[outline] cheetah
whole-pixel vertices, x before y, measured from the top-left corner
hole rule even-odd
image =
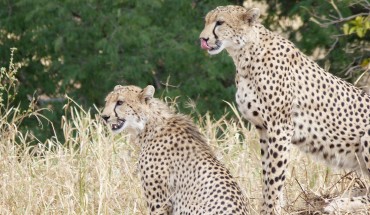
[[[142,186],[150,214],[181,214],[185,215],[202,214],[212,214],[245,215],[249,214],[247,201],[240,188],[231,175],[228,169],[220,162],[216,158],[204,137],[193,123],[187,116],[174,112],[162,101],[153,97],[155,91],[154,87],[150,85],[142,89],[136,86],[122,86],[118,85],[106,97],[106,103],[101,116],[114,133],[125,132],[130,135],[129,141],[141,147],[138,165]]]
[[[225,49],[232,58],[236,68],[236,102],[243,117],[254,125],[258,131],[260,139],[263,173],[263,195],[262,214],[281,214],[284,205],[282,188],[286,177],[286,171],[289,160],[289,152],[292,145],[322,161],[332,166],[358,171],[370,177],[370,97],[361,90],[323,70],[312,60],[297,49],[292,42],[270,31],[258,22],[260,12],[258,8],[247,9],[240,6],[221,6],[207,13],[205,20],[205,26],[200,35],[201,48],[205,49],[209,54],[214,55]],[[351,210],[359,207],[370,208],[370,198],[368,194],[367,196],[335,200],[330,203],[323,209],[328,212],[335,210]]]

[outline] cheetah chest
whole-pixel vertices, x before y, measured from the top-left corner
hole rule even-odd
[[[260,109],[262,105],[259,101],[258,95],[254,86],[250,80],[242,78],[237,77],[237,81],[236,79],[237,85],[236,100],[238,107],[239,111],[241,112],[242,116],[256,126],[262,127],[263,125],[263,119],[261,116]]]

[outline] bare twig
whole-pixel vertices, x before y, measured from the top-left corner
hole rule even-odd
[[[170,76],[168,76],[166,80],[166,83],[160,82],[161,85],[165,86],[166,91],[168,91],[169,86],[170,87],[175,88],[179,88],[181,84],[176,85],[172,85],[168,82],[170,82]]]
[[[296,183],[297,183],[302,191],[303,195],[305,196],[305,200],[307,204],[308,204],[312,207],[313,207],[315,206],[311,204],[308,200],[309,199],[307,193],[303,188],[302,186],[297,179],[296,177],[295,179]]]
[[[347,76],[352,77],[354,73],[360,70],[361,70],[361,66],[359,65],[355,65],[357,66],[353,66],[348,69],[345,74]]]
[[[338,180],[336,180],[338,181],[334,183],[329,189],[329,190],[333,190],[334,189],[334,185],[335,186],[339,183],[345,179],[353,173],[355,172],[353,171],[351,171],[347,173]]]
[[[370,69],[366,69],[357,79],[354,83],[354,85],[357,85],[359,82],[363,77],[369,70]]]
[[[339,18],[339,19],[324,23],[317,23],[321,26],[319,27],[325,27],[325,28],[329,26],[334,24],[343,22],[351,20],[357,17],[358,16],[369,16],[370,14],[368,13],[360,13],[344,18]]]
[[[332,0],[330,0],[330,4],[331,4],[338,14],[340,19],[343,19],[343,17],[341,13],[337,7],[334,1]]]
[[[331,52],[335,47],[339,40],[338,37],[335,37],[335,41],[334,42],[331,46],[327,53],[326,54],[324,58],[326,58]]]

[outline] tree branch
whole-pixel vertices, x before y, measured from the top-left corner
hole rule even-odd
[[[351,20],[357,17],[358,16],[369,16],[369,13],[358,13],[360,14],[356,14],[345,18],[339,18],[338,20],[334,20],[329,22],[323,23],[319,23],[319,22],[317,23],[321,26],[319,27],[323,27],[327,28],[329,26],[334,24],[343,22]]]

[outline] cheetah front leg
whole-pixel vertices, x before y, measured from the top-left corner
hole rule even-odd
[[[172,214],[173,208],[171,201],[171,194],[168,182],[169,182],[169,172],[165,171],[160,171],[160,169],[155,168],[151,162],[145,162],[145,159],[140,159],[139,163],[141,178],[141,183],[149,212],[150,215],[168,215]]]
[[[172,207],[169,201],[167,202],[148,202],[148,207],[150,211],[149,214],[152,215],[171,215],[172,213]]]
[[[260,141],[261,145],[261,149],[263,172],[263,196],[264,202],[263,202],[261,214],[281,214],[281,209],[284,205],[283,192],[283,188],[289,155],[292,130],[290,126],[285,125],[283,126],[276,126],[269,129],[265,131],[260,132],[261,137]]]
[[[263,188],[263,202],[262,207],[261,214],[267,214],[269,211],[268,203],[267,199],[268,191],[268,187],[266,182],[268,181],[268,177],[267,173],[269,161],[270,155],[269,157],[268,148],[268,142],[267,131],[265,130],[258,130],[260,137],[260,141],[259,139],[261,150],[261,155],[263,179],[263,185],[262,190]]]
[[[168,215],[172,214],[172,205],[166,194],[168,193],[164,190],[160,190],[161,186],[159,185],[158,184],[159,189],[157,189],[153,187],[155,189],[144,189],[144,193],[146,197],[147,203],[147,205],[149,209],[149,214],[152,215]]]

